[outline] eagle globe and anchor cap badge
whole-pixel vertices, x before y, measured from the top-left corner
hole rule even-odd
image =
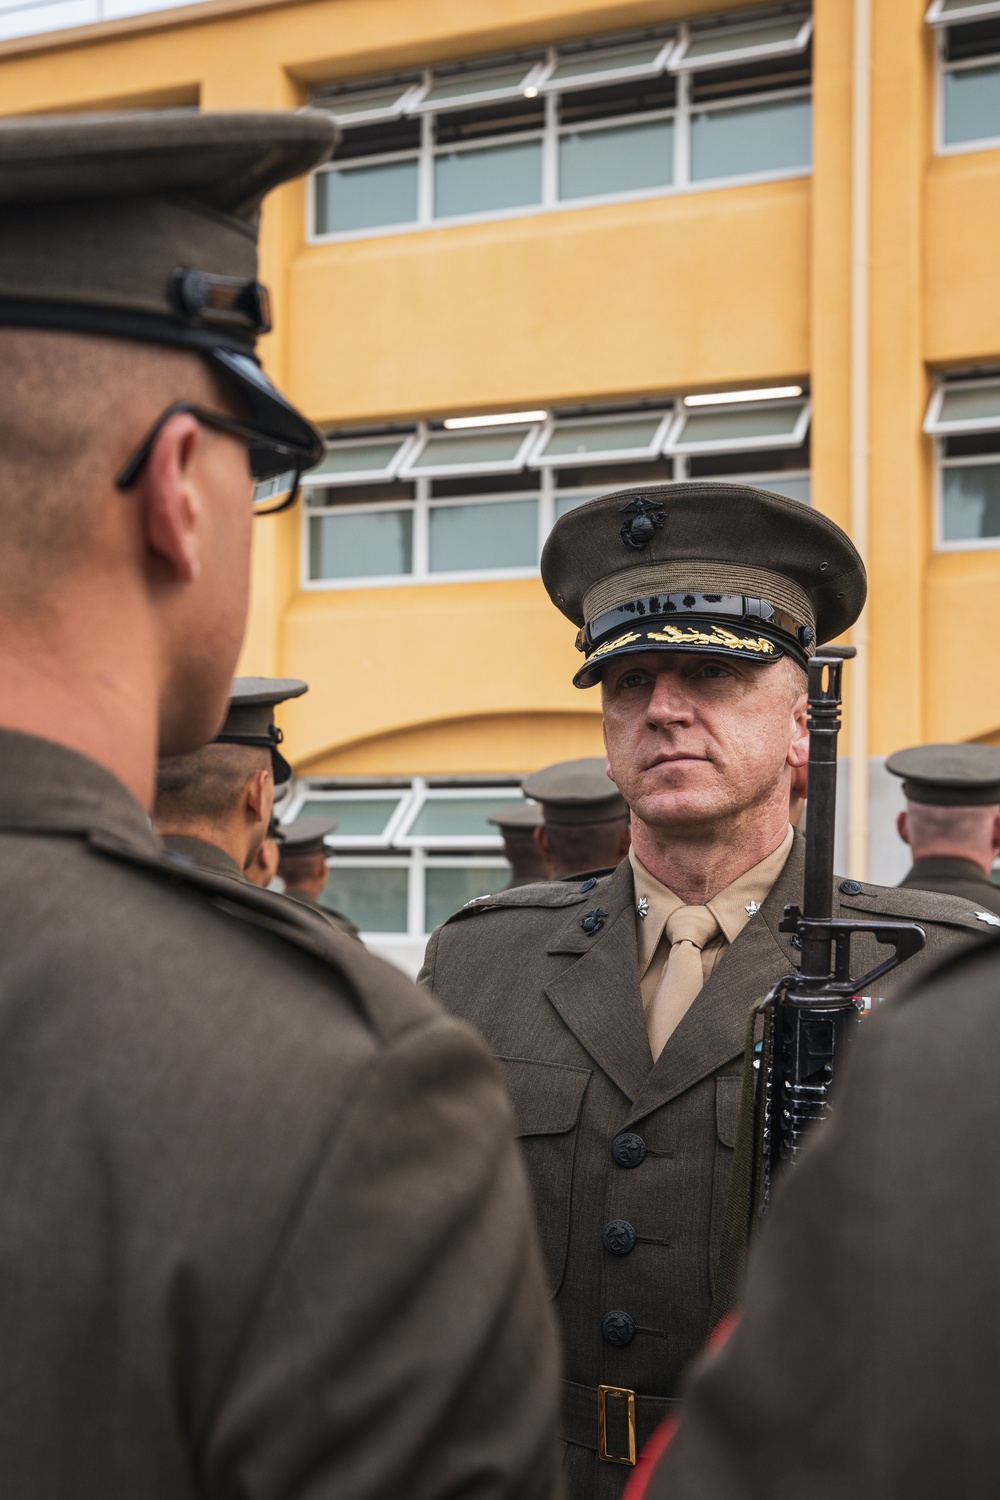
[[[541,577],[552,601],[578,628],[576,643],[585,660],[572,680],[577,687],[595,686],[609,662],[625,655],[655,651],[706,653],[766,665],[788,655],[804,668],[821,643],[834,639],[858,619],[868,589],[863,561],[847,535],[824,515],[800,501],[750,485],[696,479],[613,492],[575,507],[558,520],[542,550]]]

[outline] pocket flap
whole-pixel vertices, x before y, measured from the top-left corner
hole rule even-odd
[[[569,1131],[576,1126],[590,1074],[589,1070],[525,1059],[497,1057],[513,1107],[518,1136],[553,1134]]]
[[[736,1143],[742,1080],[740,1075],[716,1078],[716,1122],[718,1139],[726,1146],[734,1148]]]

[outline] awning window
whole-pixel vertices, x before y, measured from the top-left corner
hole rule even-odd
[[[789,402],[736,405],[681,407],[664,447],[667,453],[698,454],[760,448],[795,448],[804,441],[810,417],[810,403],[803,399]]]
[[[805,50],[812,34],[812,17],[807,14],[756,23],[704,30],[686,28],[668,62],[668,71],[681,72],[736,65],[760,59],[797,53]]]
[[[394,479],[416,446],[417,440],[413,433],[330,441],[324,459],[308,476],[309,484],[344,485],[385,481]]]
[[[945,435],[1000,430],[1000,378],[986,378],[958,383],[939,383],[932,395],[924,424],[924,432],[934,435]]]
[[[658,455],[671,420],[672,412],[660,410],[646,413],[557,420],[546,425],[529,461],[532,466],[606,464],[612,461],[649,459]]]

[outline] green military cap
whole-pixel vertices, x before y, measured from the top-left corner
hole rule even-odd
[[[488,817],[487,821],[505,831],[513,829],[522,830],[530,830],[540,825],[542,821],[542,810],[538,803],[533,801],[513,801]]]
[[[326,842],[327,837],[337,829],[338,823],[334,820],[311,816],[298,819],[282,828],[283,837],[280,851],[282,856],[308,856],[318,854],[326,855],[330,852]]]
[[[226,720],[214,742],[254,746],[270,750],[275,784],[281,786],[291,778],[291,767],[278,749],[284,735],[274,722],[274,708],[278,704],[308,692],[308,684],[298,679],[275,679],[256,677],[243,677],[233,681]]]
[[[199,351],[241,395],[246,413],[252,470],[258,480],[313,466],[323,453],[323,441],[308,421],[285,400],[263,373],[254,353],[256,337],[271,327],[267,291],[257,280],[257,231],[261,200],[271,188],[312,168],[331,154],[336,128],[320,112],[214,113],[178,112],[13,117],[0,120],[0,325],[81,332],[177,346]]]
[[[612,821],[629,816],[628,805],[607,776],[604,759],[600,757],[586,757],[555,764],[537,771],[524,779],[523,786],[525,793],[541,803],[545,822],[555,825],[588,825]]]
[[[896,752],[885,761],[887,770],[903,779],[903,792],[909,801],[939,806],[974,806],[1000,804],[1000,748],[988,745],[966,744],[932,744],[907,748]]]
[[[815,648],[839,635],[856,620],[864,604],[868,585],[863,561],[847,535],[825,516],[798,501],[751,486],[707,480],[639,487],[615,492],[576,507],[558,519],[542,551],[542,578],[553,603],[579,627],[576,646],[587,658],[573,680],[579,688],[596,684],[607,661],[627,654],[657,650],[708,653],[765,663],[787,654],[804,664]]]

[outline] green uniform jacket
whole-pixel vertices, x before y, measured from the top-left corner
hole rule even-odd
[[[743,1051],[749,1010],[775,980],[796,967],[796,951],[778,927],[786,903],[801,900],[805,842],[797,835],[785,869],[768,898],[721,960],[653,1066],[644,1025],[639,988],[633,879],[627,859],[610,877],[576,886],[554,883],[507,891],[473,902],[432,935],[421,977],[448,1008],[480,1029],[504,1070],[533,1186],[549,1280],[564,1331],[566,1475],[570,1500],[608,1500],[620,1494],[630,1470],[597,1460],[597,1385],[614,1385],[638,1392],[639,1435],[644,1437],[678,1391],[681,1372],[707,1336],[736,1131]],[[883,995],[947,952],[988,931],[968,904],[958,899],[865,885],[854,897],[837,892],[834,916],[860,913],[922,921],[929,937],[925,951],[879,986]],[[877,963],[874,939],[857,943],[858,963],[866,970]],[[610,1228],[621,1220],[634,1230],[635,1245],[624,1254],[605,1247],[604,1230],[619,1252],[632,1236]],[[596,930],[585,931],[581,920],[598,911]]]
[[[1000,1470],[1000,1425],[997,1421],[1000,1360],[1000,1100],[995,1068],[1000,1051],[1000,945],[994,942],[981,951],[959,958],[865,1027],[849,1063],[837,1108],[779,1194],[751,1262],[742,1321],[721,1354],[709,1361],[693,1387],[676,1437],[646,1490],[647,1500],[986,1500],[996,1500]]]
[[[91,761],[43,740],[0,731],[0,1390],[0,1486],[5,1500],[74,1496],[116,1500],[415,1500],[433,1496],[549,1500],[556,1485],[557,1340],[530,1221],[530,1201],[502,1087],[484,1047],[401,974],[324,927],[292,901],[166,858],[141,808],[112,776]]]
[[[959,858],[934,857],[916,860],[900,884],[903,888],[924,890],[957,896],[974,903],[980,909],[1000,915],[1000,888],[992,883],[980,866],[973,861]]]

